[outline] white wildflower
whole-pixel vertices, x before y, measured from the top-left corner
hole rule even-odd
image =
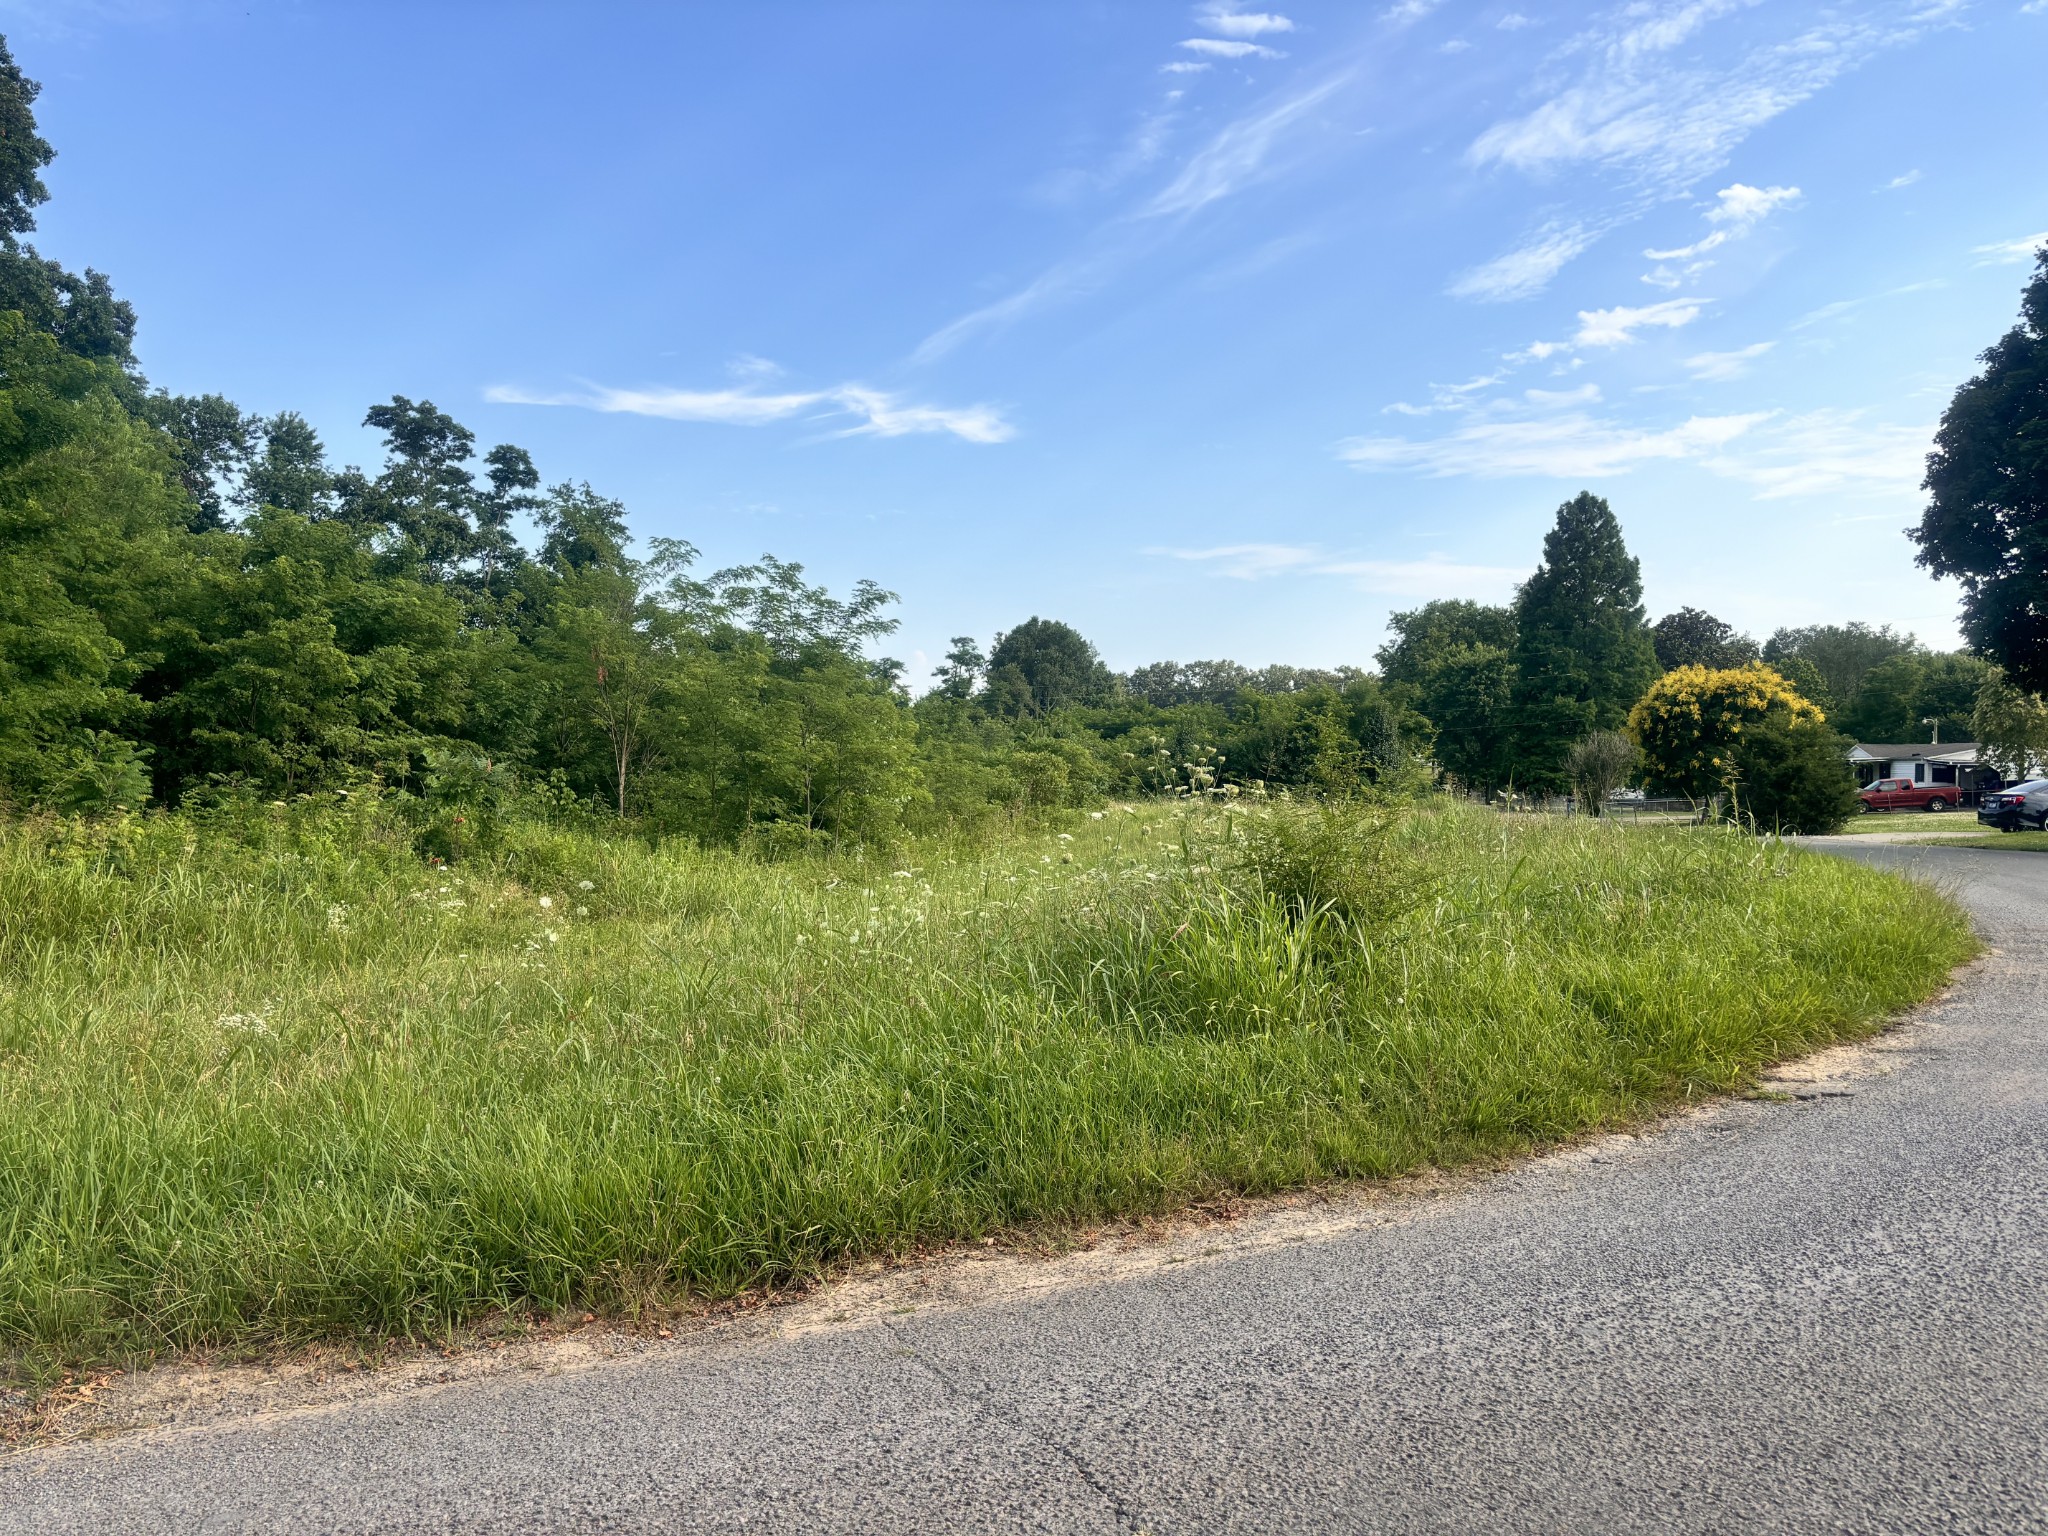
[[[544,895],[538,898],[538,904],[540,908],[544,910],[551,909],[553,905],[553,900],[551,896]]]
[[[348,908],[342,904],[330,904],[326,910],[326,920],[330,929],[339,932],[346,931],[348,918]]]
[[[587,892],[593,891],[595,887],[593,882],[587,879],[582,879],[577,883],[577,887],[580,891]]]
[[[558,931],[550,930],[546,930],[544,935],[548,943],[553,944],[559,942],[561,936]]]
[[[224,1014],[215,1020],[216,1027],[231,1032],[272,1038],[272,1032],[261,1014],[239,1013]]]
[[[576,917],[587,917],[589,914],[589,909],[583,905],[579,905],[574,909]]]
[[[1098,810],[1090,813],[1090,819],[1096,821],[1104,819],[1105,813]]]

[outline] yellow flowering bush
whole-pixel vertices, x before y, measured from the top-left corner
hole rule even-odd
[[[1759,662],[1725,670],[1692,665],[1672,669],[1654,682],[1631,711],[1627,728],[1642,751],[1648,781],[1656,789],[1703,797],[1723,787],[1735,773],[1736,751],[1743,735],[1779,712],[1789,721],[1821,723],[1825,717],[1775,670]]]

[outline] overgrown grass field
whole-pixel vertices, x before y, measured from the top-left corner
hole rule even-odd
[[[159,1348],[435,1330],[498,1310],[633,1310],[800,1278],[844,1259],[1032,1223],[1168,1210],[1197,1199],[1505,1154],[1739,1086],[1759,1065],[1862,1031],[1931,993],[1974,945],[1961,912],[1884,874],[1718,828],[1633,828],[1459,808],[1128,806],[976,850],[916,845],[892,858],[771,861],[515,823],[490,861],[431,868],[378,806],[364,802],[154,816],[102,826],[38,819],[0,826],[0,1343],[22,1358],[80,1360]]]

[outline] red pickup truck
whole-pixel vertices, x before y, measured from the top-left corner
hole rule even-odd
[[[1878,780],[1858,792],[1865,811],[1920,810],[1935,812],[1946,810],[1957,803],[1957,788],[1954,784],[1936,783],[1916,784],[1912,779],[1897,777]]]

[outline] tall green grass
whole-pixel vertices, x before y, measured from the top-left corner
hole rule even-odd
[[[0,827],[0,1343],[64,1360],[175,1346],[430,1330],[498,1308],[634,1307],[798,1278],[843,1259],[1030,1222],[1167,1210],[1203,1196],[1402,1171],[1520,1149],[1739,1085],[1758,1065],[1857,1032],[1933,991],[1974,942],[1958,909],[1876,872],[1722,830],[1625,828],[1449,807],[1399,814],[1127,808],[977,852],[913,846],[895,859],[769,862],[519,825],[489,865],[427,868],[376,809],[300,805],[88,825],[33,820]]]

